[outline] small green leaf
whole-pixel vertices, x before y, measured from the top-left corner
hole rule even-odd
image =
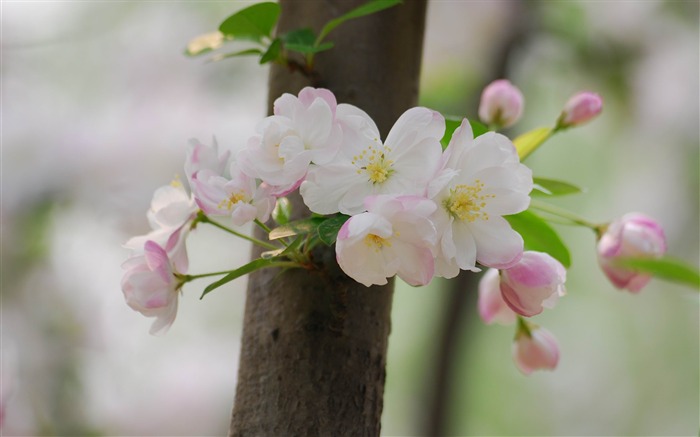
[[[292,208],[291,202],[285,197],[278,198],[274,209],[272,213],[272,217],[277,224],[282,225],[286,225],[289,221],[291,216]]]
[[[205,288],[200,298],[201,299],[207,294],[213,290],[244,275],[263,268],[271,266],[275,262],[274,258],[270,259],[259,258],[229,273],[222,278],[212,283]]]
[[[311,46],[295,44],[285,44],[285,47],[287,50],[294,51],[304,54],[308,54],[317,53],[328,50],[334,47],[334,43],[330,42],[320,44],[319,46]]]
[[[478,121],[474,120],[469,120],[469,122],[471,126],[474,138],[476,138],[488,132],[489,132],[489,130],[487,126]]]
[[[319,45],[322,40],[334,29],[348,20],[372,14],[391,7],[401,3],[401,0],[372,0],[354,9],[343,15],[332,20],[325,24],[318,37],[315,44]]]
[[[270,232],[269,237],[270,240],[274,240],[302,234],[306,234],[315,231],[320,224],[327,219],[319,216],[309,218],[287,223],[287,224],[274,229]]]
[[[329,246],[335,243],[338,233],[343,224],[351,217],[346,215],[341,214],[336,216],[329,218],[319,225],[317,230],[320,241]]]
[[[308,28],[301,28],[289,32],[285,34],[280,37],[286,45],[290,44],[304,46],[313,46],[316,39],[316,36],[312,29]]]
[[[447,147],[456,129],[460,127],[462,123],[463,119],[455,116],[445,116],[445,120],[446,128],[445,133],[441,141],[443,149]],[[487,132],[488,132],[488,128],[483,124],[477,121],[469,120],[470,126],[471,126],[474,138],[475,138]]]
[[[265,2],[256,4],[238,11],[223,21],[219,27],[220,32],[229,37],[256,41],[260,41],[265,37],[270,37],[280,15],[280,8],[279,4],[271,2]]]
[[[504,217],[518,233],[520,233],[524,240],[525,250],[529,250],[545,252],[562,263],[566,269],[571,266],[571,260],[569,251],[555,230],[550,226],[540,217],[529,211],[525,211],[517,214]]]
[[[270,62],[274,62],[279,60],[281,56],[282,42],[279,38],[275,38],[262,56],[259,62],[260,64],[264,64]]]
[[[522,134],[513,140],[513,142],[518,152],[521,161],[527,157],[551,136],[553,132],[551,128],[543,127],[542,128],[538,128]]]
[[[216,62],[233,57],[243,56],[256,55],[261,55],[262,51],[258,49],[248,49],[240,51],[231,53],[222,54],[218,54],[214,56],[207,60],[207,62]]]
[[[325,43],[315,46],[316,36],[310,28],[304,28],[289,32],[281,37],[284,43],[285,49],[298,52],[305,54],[317,53],[329,49],[333,47],[333,43]]]
[[[559,196],[580,193],[584,190],[576,186],[567,182],[557,180],[535,177],[533,181],[535,185],[535,190],[530,194],[536,195]]]
[[[696,268],[688,265],[681,261],[668,257],[661,258],[625,258],[616,260],[615,264],[630,269],[650,274],[658,278],[679,283],[695,288],[700,288],[700,274]]]

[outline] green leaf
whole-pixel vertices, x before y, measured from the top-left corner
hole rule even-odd
[[[229,273],[222,278],[212,283],[205,288],[200,298],[201,299],[207,294],[215,289],[244,275],[263,268],[269,267],[275,262],[275,258],[267,259],[259,258]]]
[[[447,147],[456,129],[460,127],[462,123],[463,119],[455,116],[445,116],[445,120],[446,128],[445,133],[441,141],[443,149]],[[475,138],[487,132],[488,132],[488,128],[483,124],[477,121],[469,120],[472,130],[474,137]]]
[[[256,55],[261,55],[262,51],[258,49],[247,49],[241,51],[230,53],[222,54],[218,54],[207,60],[207,62],[216,62],[233,57],[243,56]]]
[[[274,209],[272,213],[272,217],[277,224],[282,225],[286,225],[289,221],[291,216],[292,208],[291,202],[285,197],[278,198]]]
[[[513,140],[513,142],[518,152],[521,161],[527,157],[551,136],[553,132],[552,128],[542,127],[543,128],[538,128],[522,134]]]
[[[265,37],[270,37],[280,15],[280,8],[279,4],[271,2],[265,2],[256,4],[238,11],[223,21],[219,27],[220,32],[229,37],[256,41],[260,41]]]
[[[534,177],[533,181],[535,185],[535,192],[533,189],[532,195],[560,196],[564,195],[581,193],[583,190],[576,186],[567,182],[544,178],[540,178]]]
[[[270,240],[274,240],[302,234],[306,234],[314,231],[318,228],[319,224],[326,220],[324,217],[312,217],[309,218],[287,223],[287,224],[274,229],[270,232],[269,237]]]
[[[293,44],[291,45],[309,46],[313,46],[316,40],[316,36],[312,29],[308,28],[304,28],[291,31],[285,34],[280,37],[286,45]]]
[[[264,64],[270,62],[274,62],[280,59],[281,56],[282,42],[279,38],[275,38],[262,56],[259,62],[260,64]]]
[[[562,263],[566,269],[571,266],[571,260],[569,251],[555,230],[540,217],[529,211],[525,211],[518,214],[504,217],[518,233],[520,233],[524,240],[525,250],[529,250],[545,252]]]
[[[329,218],[319,225],[317,230],[319,238],[323,243],[329,246],[335,243],[338,233],[343,224],[351,217],[346,215],[341,214],[336,216]]]
[[[309,28],[304,28],[289,32],[281,37],[284,42],[285,49],[298,52],[305,54],[316,53],[332,48],[334,44],[332,43],[325,43],[318,46],[315,45],[316,39],[315,33]]]
[[[328,42],[318,45],[320,46],[311,46],[296,44],[285,44],[285,48],[291,51],[295,51],[304,54],[318,53],[324,51],[328,50],[334,47],[334,43]]]
[[[695,288],[700,288],[700,274],[696,268],[688,265],[681,261],[668,257],[661,258],[625,258],[616,260],[615,264],[623,267],[653,275],[655,277],[689,286]]]
[[[316,45],[320,45],[320,42],[333,30],[340,25],[349,20],[372,14],[391,7],[401,3],[401,0],[372,0],[352,10],[347,13],[328,22],[322,29],[316,41]]]

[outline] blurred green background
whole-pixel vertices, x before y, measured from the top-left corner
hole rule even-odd
[[[226,432],[234,392],[246,280],[239,280],[199,301],[200,283],[187,284],[175,324],[163,338],[148,335],[150,321],[126,307],[120,289],[121,263],[129,253],[119,246],[131,236],[147,232],[145,213],[154,189],[181,173],[187,139],[195,137],[207,143],[214,134],[223,148],[240,149],[265,113],[266,75],[254,60],[245,58],[207,64],[181,55],[189,39],[214,29],[220,21],[247,2],[2,2],[2,149],[1,402],[5,413],[2,435],[220,435]],[[587,193],[560,199],[556,203],[600,223],[634,210],[656,217],[667,230],[670,254],[698,265],[699,35],[698,1],[641,1],[431,1],[427,28],[420,103],[445,113],[474,117],[481,87],[502,75],[520,87],[526,98],[525,116],[509,134],[553,123],[567,97],[582,89],[599,92],[605,100],[603,115],[586,126],[557,135],[527,161],[537,176],[565,179],[587,188]],[[482,325],[476,314],[473,289],[463,290],[470,300],[460,311],[445,418],[447,435],[698,435],[700,409],[698,292],[655,280],[637,296],[613,289],[596,265],[594,235],[585,229],[560,228],[574,258],[567,282],[568,294],[554,309],[534,318],[558,337],[562,356],[557,371],[522,376],[510,358],[512,328]],[[436,356],[454,294],[448,281],[438,281],[419,289],[399,284],[395,296],[382,433],[386,435],[426,435],[436,377]],[[194,272],[227,268],[247,260],[249,246],[201,226],[188,242]]]

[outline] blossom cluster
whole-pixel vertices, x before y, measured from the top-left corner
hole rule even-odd
[[[439,113],[424,107],[411,108],[401,115],[382,142],[376,125],[368,114],[356,106],[336,102],[334,95],[326,89],[305,88],[296,96],[286,93],[274,102],[274,113],[260,124],[258,132],[236,156],[241,172],[236,176],[258,181],[259,187],[273,196],[285,195],[298,187],[303,201],[311,212],[324,215],[340,213],[350,216],[338,233],[336,250],[339,266],[351,277],[365,286],[387,284],[387,278],[397,275],[411,285],[426,285],[434,276],[453,277],[461,270],[479,270],[477,264],[494,267],[508,267],[518,261],[523,252],[523,239],[501,216],[518,213],[528,208],[532,186],[532,172],[520,162],[514,145],[506,136],[491,132],[474,139],[470,123],[465,119],[454,134],[444,153],[440,142],[445,132],[445,120]],[[266,199],[267,209],[258,207],[266,218],[273,203]],[[208,191],[203,184],[198,187],[199,192]]]
[[[150,333],[162,333],[175,321],[181,285],[193,279],[226,274],[233,279],[236,271],[188,275],[187,235],[200,223],[209,223],[269,249],[267,261],[244,272],[271,265],[313,267],[313,260],[289,240],[263,241],[238,233],[216,219],[240,226],[253,222],[270,233],[266,224],[287,194],[298,191],[306,207],[314,214],[340,218],[333,239],[338,264],[349,277],[366,286],[383,285],[394,275],[415,286],[427,284],[435,277],[453,278],[462,270],[477,272],[489,267],[479,285],[479,312],[485,323],[518,324],[512,354],[522,373],[555,368],[560,354],[554,335],[525,319],[552,307],[565,292],[566,271],[561,262],[545,252],[526,251],[523,238],[504,217],[528,210],[534,185],[531,170],[520,162],[518,150],[508,137],[490,130],[475,137],[471,124],[466,118],[455,128],[444,151],[442,145],[447,130],[444,116],[423,106],[409,109],[400,116],[383,141],[373,118],[356,106],[338,102],[330,90],[306,87],[298,95],[284,94],[275,101],[273,114],[260,122],[256,132],[236,155],[220,151],[215,139],[210,146],[191,139],[184,166],[186,185],[178,180],[156,190],[147,215],[151,232],[132,238],[124,245],[133,253],[123,265],[122,289],[128,305],[148,317],[155,317]],[[664,232],[656,222],[640,214],[629,214],[607,225],[590,225],[599,235],[598,256],[602,269],[615,286],[637,292],[651,278],[618,264],[617,259],[628,257],[659,257],[666,251]],[[513,125],[523,110],[523,94],[508,81],[499,80],[484,89],[479,112],[482,121],[493,128]],[[578,93],[567,102],[553,131],[585,123],[600,112],[601,99],[593,93]]]

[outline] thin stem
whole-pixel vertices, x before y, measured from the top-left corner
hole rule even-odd
[[[223,271],[207,273],[194,275],[179,275],[179,279],[180,278],[185,282],[189,282],[196,279],[214,276],[224,275],[229,273],[233,270],[226,270],[228,271]]]
[[[207,223],[234,235],[238,237],[249,241],[260,246],[273,250],[279,249],[279,247],[275,245],[258,239],[238,232],[212,220],[201,211],[196,218],[200,222]]]
[[[256,219],[255,218],[254,223],[262,229],[268,234],[272,231],[271,230],[268,226],[263,223],[258,219]]]
[[[521,333],[525,334],[526,336],[531,338],[532,336],[532,330],[533,326],[525,320],[522,316],[518,316],[517,319],[517,329],[516,338]]]
[[[597,232],[602,226],[594,223],[593,223],[569,211],[559,207],[535,199],[531,199],[530,207],[568,220],[575,224],[587,227]]]
[[[272,230],[266,225],[258,219],[254,219],[254,223],[259,227],[269,236]],[[278,240],[284,247],[289,247],[289,242],[285,239],[283,238]],[[278,249],[277,247],[274,249]]]

